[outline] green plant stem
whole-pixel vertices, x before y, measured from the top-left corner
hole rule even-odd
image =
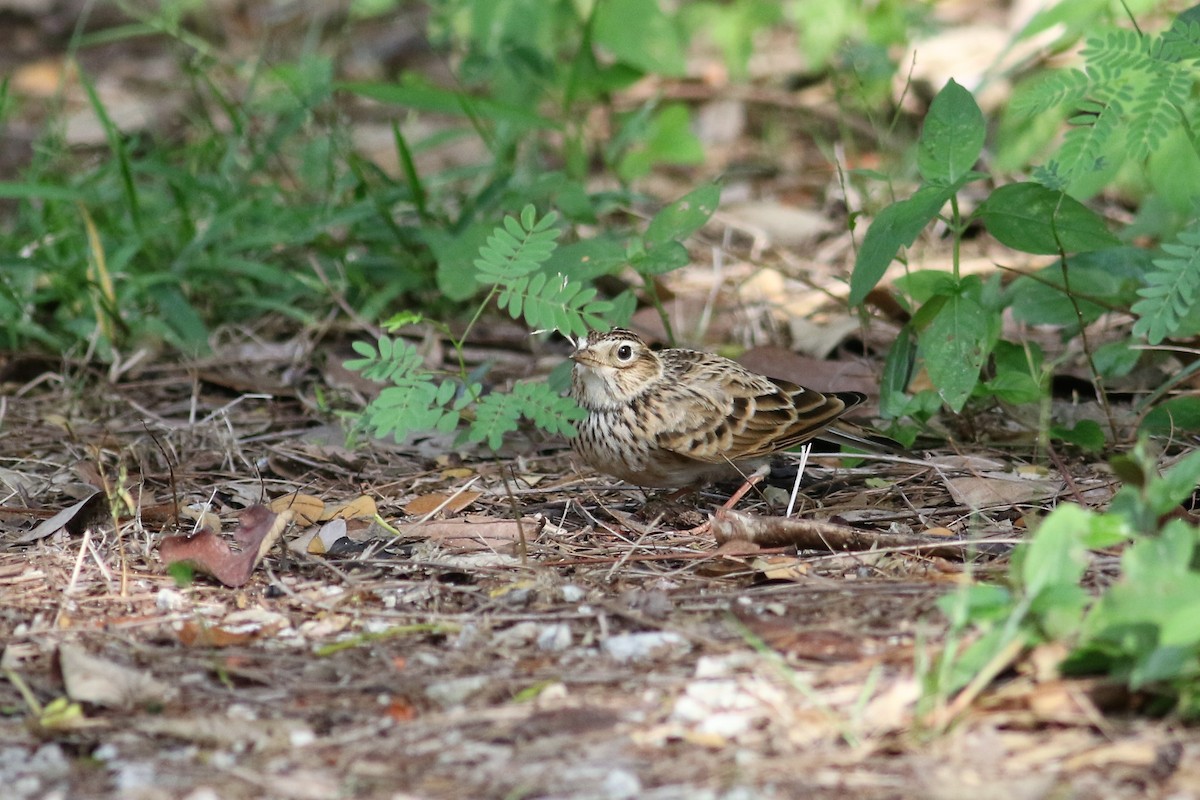
[[[961,239],[965,229],[962,219],[956,193],[950,197],[952,217],[951,227],[952,231],[952,273],[956,283],[960,278]]]
[[[676,347],[678,346],[669,317],[664,307],[658,294],[656,285],[653,276],[643,276],[644,283],[643,287],[652,303],[659,315],[664,327],[669,347]]]

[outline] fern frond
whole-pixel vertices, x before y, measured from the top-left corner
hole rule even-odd
[[[411,432],[435,430],[448,433],[456,429],[460,416],[457,411],[445,408],[446,404],[454,395],[454,385],[448,381],[439,386],[428,380],[414,379],[412,381],[385,388],[366,410],[365,426],[380,438],[392,435],[397,442],[403,441]]]
[[[1200,231],[1185,231],[1178,236],[1179,244],[1164,244],[1162,250],[1173,257],[1156,259],[1153,263],[1157,269],[1145,274],[1146,286],[1137,291],[1141,298],[1130,309],[1139,317],[1133,327],[1133,334],[1145,337],[1152,344],[1157,344],[1180,329],[1181,320],[1193,312],[1200,300]]]
[[[481,398],[475,407],[475,419],[467,433],[467,440],[486,443],[494,450],[499,448],[505,435],[517,430],[521,417],[529,419],[539,428],[551,434],[575,435],[576,430],[573,423],[586,418],[586,413],[571,399],[558,395],[543,382],[518,381],[509,393],[492,393]]]
[[[522,415],[530,420],[541,429],[548,433],[572,436],[576,434],[575,422],[582,421],[588,414],[572,400],[555,393],[545,382],[531,382],[521,381],[514,386],[513,395],[519,400]]]
[[[1058,177],[1067,182],[1087,173],[1098,171],[1104,168],[1104,157],[1114,136],[1120,132],[1120,123],[1122,116],[1122,106],[1115,102],[1104,104],[1089,101],[1082,104],[1082,113],[1068,120],[1074,127],[1065,135],[1056,160]]]
[[[1189,22],[1177,19],[1172,25],[1161,37],[1156,46],[1151,51],[1153,56],[1161,60],[1168,61],[1173,63],[1200,59],[1200,22]]]
[[[1148,158],[1180,123],[1182,109],[1188,101],[1193,81],[1190,71],[1171,65],[1164,64],[1161,69],[1152,74],[1138,93],[1139,98],[1131,107],[1127,120],[1128,127],[1126,133],[1129,150],[1137,160]]]
[[[1032,117],[1045,111],[1058,108],[1074,108],[1085,99],[1090,83],[1087,74],[1078,69],[1062,69],[1025,83],[1014,93],[1010,106],[1014,112],[1026,117]]]
[[[479,271],[475,279],[484,285],[504,284],[532,273],[549,258],[557,246],[558,231],[553,227],[558,215],[552,211],[538,221],[533,205],[528,205],[522,210],[520,222],[508,215],[504,218],[502,226],[495,228],[479,251],[479,258],[473,263]]]
[[[1146,40],[1135,31],[1123,29],[1115,29],[1107,32],[1103,38],[1094,37],[1088,39],[1081,53],[1087,64],[1089,71],[1095,69],[1108,77],[1127,70],[1144,70],[1150,58],[1150,47]]]
[[[347,360],[343,366],[349,370],[359,372],[367,379],[378,382],[406,382],[407,377],[419,371],[423,359],[414,346],[402,339],[394,340],[386,336],[380,336],[375,346],[366,342],[356,341],[352,343],[352,348],[364,358]]]
[[[595,299],[598,291],[579,282],[573,282],[563,275],[548,276],[545,272],[508,282],[501,291],[497,299],[498,306],[515,319],[523,319],[529,327],[540,330],[555,329],[569,336],[583,336],[591,328],[604,327],[606,317],[614,308],[612,301]]]

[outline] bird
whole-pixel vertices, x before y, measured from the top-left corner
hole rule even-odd
[[[587,413],[571,443],[582,460],[598,471],[645,488],[678,489],[746,475],[767,462],[772,455],[818,437],[868,450],[891,449],[883,437],[866,438],[837,423],[841,416],[867,399],[862,393],[850,391],[824,393],[752,371],[732,360],[710,353],[680,348],[653,350],[636,332],[619,327],[606,331],[593,331],[576,342],[569,394]]]

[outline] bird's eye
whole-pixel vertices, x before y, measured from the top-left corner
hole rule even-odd
[[[631,359],[634,351],[630,345],[621,345],[617,351],[617,358],[622,361],[627,361]]]

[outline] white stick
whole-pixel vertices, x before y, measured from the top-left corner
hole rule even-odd
[[[797,474],[786,511],[785,518],[791,516],[793,512],[801,481],[812,446],[811,442],[802,447],[800,453],[800,457]]]

